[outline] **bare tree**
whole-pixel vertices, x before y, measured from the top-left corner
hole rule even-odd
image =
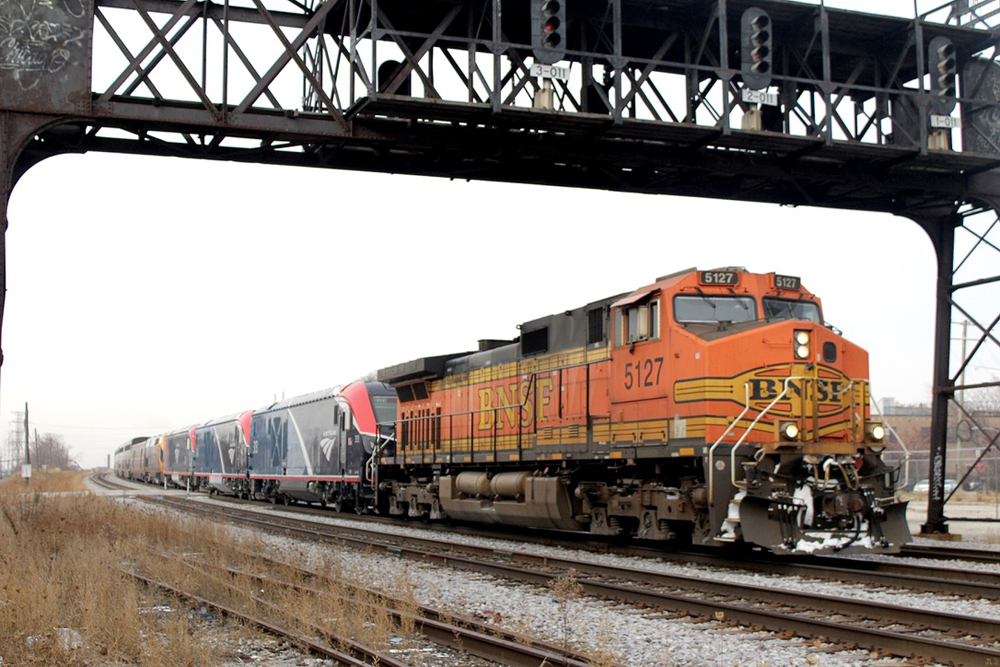
[[[60,435],[48,433],[39,437],[34,444],[34,450],[31,462],[40,468],[46,466],[51,468],[74,469],[78,467],[71,455],[69,448]]]

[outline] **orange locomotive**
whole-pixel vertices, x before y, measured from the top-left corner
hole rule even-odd
[[[395,386],[399,398],[394,447],[387,444],[372,460],[369,475],[377,480],[379,505],[393,514],[491,522],[716,545],[743,542],[785,552],[868,550],[893,551],[910,539],[903,502],[896,501],[893,489],[896,472],[881,461],[883,427],[869,418],[868,354],[823,323],[820,301],[794,277],[728,268],[710,271],[685,270],[635,291],[523,324],[516,341],[480,341],[480,351],[420,359],[381,370],[378,378]]]

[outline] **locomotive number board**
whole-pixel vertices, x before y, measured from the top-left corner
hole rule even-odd
[[[739,274],[734,271],[702,271],[700,274],[700,282],[704,285],[737,285],[739,281]]]
[[[774,274],[774,287],[778,289],[796,290],[800,289],[800,278],[798,277]]]

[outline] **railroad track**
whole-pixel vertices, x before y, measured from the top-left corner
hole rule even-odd
[[[555,664],[573,667],[584,667],[590,663],[587,657],[573,650],[512,633],[467,617],[457,618],[451,614],[445,614],[421,605],[419,618],[411,619],[428,639],[438,644],[489,660],[522,667],[534,667],[541,664]],[[289,527],[275,522],[275,517],[261,517],[259,512],[216,507],[203,502],[160,496],[139,496],[142,500],[177,509],[199,513],[294,535],[298,537],[338,539],[321,531],[310,530],[308,525]],[[378,591],[363,590],[365,594],[377,597],[382,596]],[[398,617],[405,613],[395,608],[394,612]],[[271,632],[264,622],[258,625]],[[259,619],[247,618],[253,623]]]
[[[180,502],[176,499],[159,498],[154,501],[221,518],[316,539],[355,543],[361,548],[380,549],[398,557],[490,574],[510,580],[545,586],[571,569],[585,576],[579,581],[586,594],[677,613],[688,614],[808,637],[819,638],[899,656],[959,664],[1000,664],[1000,622],[974,617],[852,599],[749,586],[728,581],[710,581],[703,575],[690,577],[602,565],[588,560],[561,558],[463,545],[443,545],[439,536],[432,539],[387,534],[382,531],[320,524],[282,516],[277,523],[266,513]],[[898,585],[925,590],[931,585],[912,575],[896,575]],[[875,574],[884,587],[889,573]],[[847,575],[841,570],[839,576],[856,579],[854,571]],[[953,593],[956,582],[950,580],[948,591]],[[805,568],[804,564],[784,567]]]
[[[1000,564],[1000,551],[945,545],[908,544],[903,546],[900,556],[941,560],[951,560]]]
[[[667,551],[662,548],[630,544],[624,545],[564,532],[534,531],[506,531],[494,526],[487,530],[480,527],[421,524],[421,529],[434,532],[435,536],[423,539],[412,537],[407,538],[420,548],[433,549],[442,539],[439,535],[455,534],[483,538],[506,538],[510,540],[575,550],[587,554],[598,553],[641,558],[660,563],[682,563],[784,576],[798,576],[824,580],[866,584],[939,594],[950,594],[1000,600],[1000,577],[998,573],[957,567],[923,566],[886,559],[872,560],[830,556],[778,557],[759,551],[733,553],[714,549],[679,551]],[[398,527],[407,525],[397,520],[371,516],[339,515],[324,509],[292,506],[281,510],[327,518],[349,518],[354,521]],[[338,528],[344,535],[355,529],[362,539],[370,530],[345,527]],[[470,547],[466,550],[475,557],[493,549]],[[248,501],[227,500],[236,507],[246,505]],[[250,507],[261,509],[269,506],[251,503]],[[530,561],[531,555],[523,554],[518,557]]]
[[[867,561],[856,558],[835,556],[786,556],[774,557],[760,550],[741,552],[734,557],[731,550],[708,548],[703,549],[669,550],[658,545],[636,541],[623,542],[616,538],[538,529],[527,530],[499,525],[453,524],[421,523],[423,529],[448,535],[508,539],[518,542],[647,559],[757,570],[798,574],[824,579],[842,580],[857,573],[858,581],[884,584],[886,574],[892,577],[888,583],[930,592],[952,592],[992,597],[1000,592],[995,583],[996,576],[957,567],[923,566],[893,560],[891,555],[880,561]],[[904,546],[899,556],[922,558],[928,561],[963,561],[975,563],[1000,564],[1000,551],[995,551],[943,545],[910,545]],[[282,508],[287,512],[331,518],[344,518],[393,526],[408,525],[396,518],[368,515],[340,514],[323,507],[295,504]],[[254,507],[267,507],[263,504],[227,496],[217,496],[215,500]],[[954,589],[948,581],[971,584]],[[905,576],[918,577],[907,582]]]
[[[469,653],[500,664],[533,667],[544,664],[558,664],[573,667],[584,667],[590,663],[585,655],[488,624],[483,623],[473,618],[452,613],[444,614],[435,608],[399,599],[385,593],[354,585],[343,585],[316,571],[298,568],[277,560],[254,555],[255,563],[267,566],[268,570],[294,570],[298,574],[318,583],[330,585],[338,583],[352,599],[371,599],[384,608],[402,625],[411,625],[435,643],[459,651]],[[272,576],[249,573],[230,568],[226,572],[233,577],[251,577],[262,586],[290,588],[302,593],[318,594],[323,591]]]
[[[107,473],[94,473],[89,478],[91,482],[100,487],[109,490],[115,490],[132,491],[137,490],[132,487],[107,479]]]
[[[739,560],[733,560],[729,551],[709,548],[692,550],[668,550],[659,545],[634,541],[623,542],[617,538],[536,529],[528,530],[500,525],[491,525],[487,528],[474,524],[449,524],[427,523],[421,527],[438,532],[488,538],[507,538],[514,541],[603,553],[661,560],[740,567],[748,559],[772,562],[765,552],[755,550],[739,554]],[[950,573],[937,567],[922,568],[911,564],[891,564],[891,556],[876,565],[856,565],[867,561],[835,556],[781,556],[773,559],[773,563],[816,569],[803,575],[839,579],[837,572],[867,571],[879,574],[897,574],[931,576],[940,571],[940,578],[973,583],[990,583],[991,577],[956,568]],[[898,556],[920,558],[930,561],[962,561],[1000,564],[1000,551],[941,545],[924,545],[910,544],[904,546]],[[294,503],[282,508],[287,512],[333,518],[339,517],[394,526],[407,525],[396,518],[349,513],[341,514],[324,507]],[[218,501],[261,508],[267,504],[220,495],[214,497]],[[934,592],[948,592],[932,585],[927,590]],[[117,485],[109,488],[136,490],[132,487]],[[766,571],[770,565],[758,568]],[[957,592],[968,593],[971,589]],[[871,581],[884,581],[880,578]]]
[[[389,667],[407,667],[407,663],[402,662],[389,655],[375,650],[363,644],[345,639],[340,640],[348,645],[347,650],[339,650],[329,645],[304,636],[291,630],[260,617],[240,612],[236,609],[203,597],[164,582],[158,581],[133,572],[125,572],[130,576],[144,583],[148,586],[159,589],[197,606],[211,608],[231,618],[236,618],[276,636],[288,639],[308,652],[331,660],[340,665],[360,666],[374,664],[385,665]]]

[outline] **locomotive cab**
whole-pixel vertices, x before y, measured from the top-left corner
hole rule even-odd
[[[739,268],[687,273],[619,300],[612,307],[616,338],[612,355],[613,401],[639,421],[651,419],[665,402],[674,417],[669,441],[695,437],[705,478],[706,520],[696,527],[695,540],[708,545],[740,541],[767,546],[776,551],[893,550],[911,538],[905,521],[905,504],[894,499],[892,472],[881,462],[883,428],[870,419],[867,353],[823,324],[821,302],[794,277],[773,274],[755,275]],[[658,316],[664,318],[659,324],[646,322]]]

